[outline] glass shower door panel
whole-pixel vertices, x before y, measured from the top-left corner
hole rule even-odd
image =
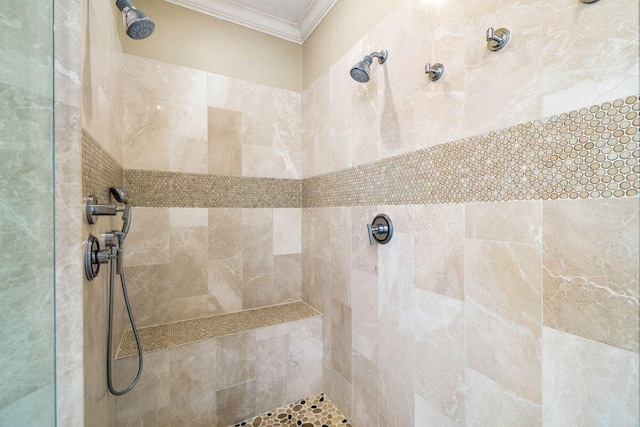
[[[0,426],[55,426],[54,282],[54,198],[53,59],[53,0],[1,0],[0,9]]]

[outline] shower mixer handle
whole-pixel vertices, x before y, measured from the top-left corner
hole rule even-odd
[[[388,243],[393,235],[393,225],[390,218],[384,214],[378,214],[373,220],[371,224],[367,224],[370,245],[375,245],[376,242],[380,244],[384,244]]]
[[[486,35],[487,46],[489,50],[496,51],[500,50],[506,45],[510,38],[510,31],[505,28],[500,28],[494,31],[493,27],[489,27],[487,30]]]

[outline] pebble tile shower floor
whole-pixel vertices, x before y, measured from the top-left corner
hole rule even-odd
[[[252,427],[265,427],[269,426],[284,427],[331,427],[335,426],[352,427],[352,426],[340,411],[323,393],[307,398],[289,405],[236,424],[229,427],[239,427],[243,426]]]

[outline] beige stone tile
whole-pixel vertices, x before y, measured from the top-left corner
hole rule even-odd
[[[544,291],[544,325],[632,351],[637,352],[639,332],[638,299],[640,279],[638,275],[639,240],[638,200],[632,199],[569,201],[543,204],[544,226],[544,271],[543,275]]]
[[[471,203],[465,204],[465,234],[466,238],[526,243],[537,243],[541,242],[542,226],[542,214],[541,201],[516,201],[518,202],[484,203]]]
[[[459,424],[446,416],[435,408],[421,397],[417,394],[414,396],[415,400],[415,427],[429,427],[433,426],[444,427],[452,427],[461,426],[465,424]]]
[[[301,161],[301,150],[286,150],[281,147],[272,147],[257,145],[243,144],[242,149],[242,176],[290,179],[300,179],[299,165]]]
[[[378,90],[376,82],[372,79],[369,83],[357,85],[353,91],[352,108],[352,125],[351,129],[352,153],[351,165],[355,166],[377,160],[378,141],[380,140],[380,115],[378,95]]]
[[[354,351],[357,351],[372,362],[377,364],[378,340],[378,276],[353,269],[351,278],[352,300],[352,344]]]
[[[540,245],[516,244],[474,240],[467,240],[465,250],[465,292],[468,297],[488,310],[517,324],[532,330],[539,329],[542,321],[542,253]]]
[[[207,106],[222,109],[237,111],[241,111],[242,95],[242,82],[241,80],[213,73],[207,73]]]
[[[160,265],[129,267],[125,267],[126,280],[128,293],[137,326],[142,327],[165,323],[169,321],[169,302],[170,268],[169,264],[160,264]],[[118,292],[118,298],[122,297]]]
[[[305,397],[310,396],[322,389],[323,370],[322,367],[323,351],[322,334],[322,319],[320,316],[301,320],[291,323],[290,359],[290,376],[286,392],[287,394],[286,402],[292,402]]]
[[[280,303],[297,301],[301,300],[302,294],[302,288],[301,284],[302,276],[302,258],[301,254],[293,254],[289,255],[282,255],[274,256],[273,299],[276,304]]]
[[[380,339],[378,363],[378,403],[380,414],[380,425],[405,426],[414,426],[414,397],[415,359],[415,340],[413,335],[404,334],[383,322],[380,327]],[[385,419],[388,423],[384,424]]]
[[[277,255],[296,254],[301,252],[301,233],[302,211],[298,208],[279,208],[273,210],[273,254]]]
[[[242,211],[242,219],[243,223],[242,232],[243,253],[242,258],[243,304],[244,309],[268,305],[272,304],[273,298],[273,228],[272,224],[273,220],[272,211],[268,209],[247,209]]]
[[[379,94],[380,122],[380,134],[378,142],[378,159],[380,159],[402,154],[411,151],[414,144],[415,133],[414,118],[414,109],[412,99],[400,96],[392,91],[387,91]]]
[[[209,149],[209,145],[206,140],[191,138],[180,138],[176,137],[170,142],[169,149],[169,170],[175,172],[198,173],[208,173],[207,157]]]
[[[286,403],[286,391],[290,375],[290,334],[285,334],[280,336],[259,340],[257,344],[256,365],[256,413],[260,413],[278,408]]]
[[[327,240],[327,234],[325,230],[330,230],[331,222],[330,214],[331,210],[330,208],[313,208],[313,252],[315,257],[324,260],[330,261],[331,257],[331,253],[330,236]]]
[[[331,358],[333,367],[347,382],[351,383],[351,373],[352,325],[352,313],[351,308],[334,299],[331,302]]]
[[[351,305],[351,247],[351,230],[346,228],[337,228],[332,225],[329,232],[331,253],[331,294],[333,298],[342,303],[349,306]]]
[[[638,93],[638,57],[635,53],[638,49],[638,4],[632,0],[622,0],[616,3],[608,2],[586,5],[568,0],[554,1],[541,2],[543,23],[542,31],[545,42],[543,46],[543,83],[544,102],[543,115],[550,115]],[[601,64],[607,64],[608,73],[594,74],[588,70]],[[567,28],[588,28],[589,31],[579,32],[563,31]],[[599,36],[604,29],[609,37],[604,38]],[[610,22],[616,22],[616,26],[611,26]],[[602,52],[594,56],[593,52]]]
[[[411,207],[415,231],[415,284],[417,288],[429,291],[460,300],[464,300],[464,210],[463,205],[455,204],[453,205],[423,205]]]
[[[213,174],[237,176],[242,175],[242,139],[241,130],[242,114],[235,111],[209,107],[208,110],[208,173]]]
[[[374,426],[378,426],[378,373],[377,366],[367,358],[358,352],[354,350],[352,354],[352,398],[353,410],[350,421],[353,425]]]
[[[425,93],[414,97],[414,122],[415,136],[411,149],[421,149],[456,140],[463,137],[464,110],[465,96],[464,92],[446,92],[444,93]],[[450,70],[454,70],[455,64],[446,63],[445,68],[446,75],[432,85],[440,85],[443,79],[448,80]],[[447,60],[443,58],[431,60],[437,62]],[[426,76],[425,80],[431,82]],[[451,41],[446,44],[455,43]]]
[[[209,261],[208,284],[208,294],[216,299],[216,305],[220,307],[223,312],[232,312],[242,310],[242,255],[240,251],[236,256],[229,258]]]
[[[410,234],[395,233],[392,239],[388,244],[378,246],[379,258],[379,265],[378,298],[380,302],[379,309],[379,321],[388,325],[405,334],[413,336],[414,330],[414,323],[413,314],[411,309],[414,296],[414,236]]]
[[[142,425],[147,425],[169,426],[171,421],[170,410],[170,357],[168,349],[144,355],[144,368],[139,381],[131,391],[116,400],[116,414],[117,424],[125,426]],[[122,389],[129,385],[136,374],[138,366],[137,357],[117,360],[114,367],[114,381],[116,389]]]
[[[217,347],[216,380],[216,387],[218,391],[232,386],[252,380],[256,379],[256,366],[257,344],[255,331],[247,332],[216,338]],[[219,416],[224,415],[219,412]]]
[[[207,426],[215,425],[217,421],[216,406],[216,379],[213,370],[216,364],[215,340],[176,348],[169,350],[170,356],[170,392],[171,426]]]
[[[517,123],[542,117],[542,49],[543,41],[540,28],[542,7],[540,3],[522,2],[515,3],[504,0],[496,1],[488,5],[480,0],[473,0],[465,4],[466,29],[465,36],[465,45],[474,47],[466,50],[465,65],[465,135],[473,135],[497,129]],[[512,36],[508,44],[498,52],[487,50],[485,38],[486,29],[491,26],[496,29],[504,26],[511,30]]]
[[[169,208],[147,208],[135,207],[132,211],[132,225],[129,234],[125,243],[126,255],[125,265],[130,266],[139,266],[165,264],[169,264],[170,260],[169,246],[170,234],[169,230],[170,224]]]
[[[209,250],[210,258],[214,260],[231,258],[239,255],[241,259],[242,245],[242,209],[220,208],[222,209],[209,209],[208,217],[209,221]]]
[[[181,298],[174,298],[169,301],[167,314],[169,322],[173,322],[209,316],[231,311],[235,311],[236,306],[233,306],[226,310],[216,296],[207,294]]]
[[[528,400],[473,370],[466,368],[466,383],[465,426],[513,426],[532,427],[541,426],[542,410],[540,404]]]
[[[466,366],[473,369],[526,399],[535,403],[541,403],[541,326],[531,329],[496,314],[484,308],[468,297],[465,302],[466,353]]]
[[[256,415],[256,381],[252,380],[220,390],[216,391],[216,397],[218,420],[218,425],[228,426]]]
[[[352,268],[372,274],[378,275],[378,251],[376,246],[370,246],[367,228],[367,224],[370,224],[377,213],[376,207],[353,207],[352,210]]]
[[[637,425],[640,392],[638,380],[638,354],[619,349],[550,328],[543,328],[543,385],[544,389],[543,402],[543,421],[545,425],[605,425],[628,426]]]
[[[208,287],[208,236],[206,227],[181,227],[170,229],[170,276],[169,295],[171,299],[188,297],[206,294]]]
[[[346,418],[351,418],[353,413],[352,408],[352,391],[353,387],[351,383],[346,379],[337,371],[334,369],[331,376],[331,399],[344,415]]]
[[[204,227],[208,226],[208,210],[203,208],[169,208],[170,227]]]
[[[464,390],[465,346],[463,302],[449,298],[437,294],[416,289],[414,300],[415,332],[416,337],[415,352],[415,393],[431,406],[433,411],[439,412],[444,417],[449,419],[448,423],[454,425],[464,425]]]

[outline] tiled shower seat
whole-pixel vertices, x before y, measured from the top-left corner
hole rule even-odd
[[[117,425],[192,426],[222,427],[234,424],[322,391],[322,315],[303,302],[284,304],[149,327],[140,329],[144,355],[144,369],[139,384],[129,393],[116,399]],[[117,356],[115,372],[117,386],[122,388],[135,376],[137,361],[133,337],[130,331],[123,336]]]

